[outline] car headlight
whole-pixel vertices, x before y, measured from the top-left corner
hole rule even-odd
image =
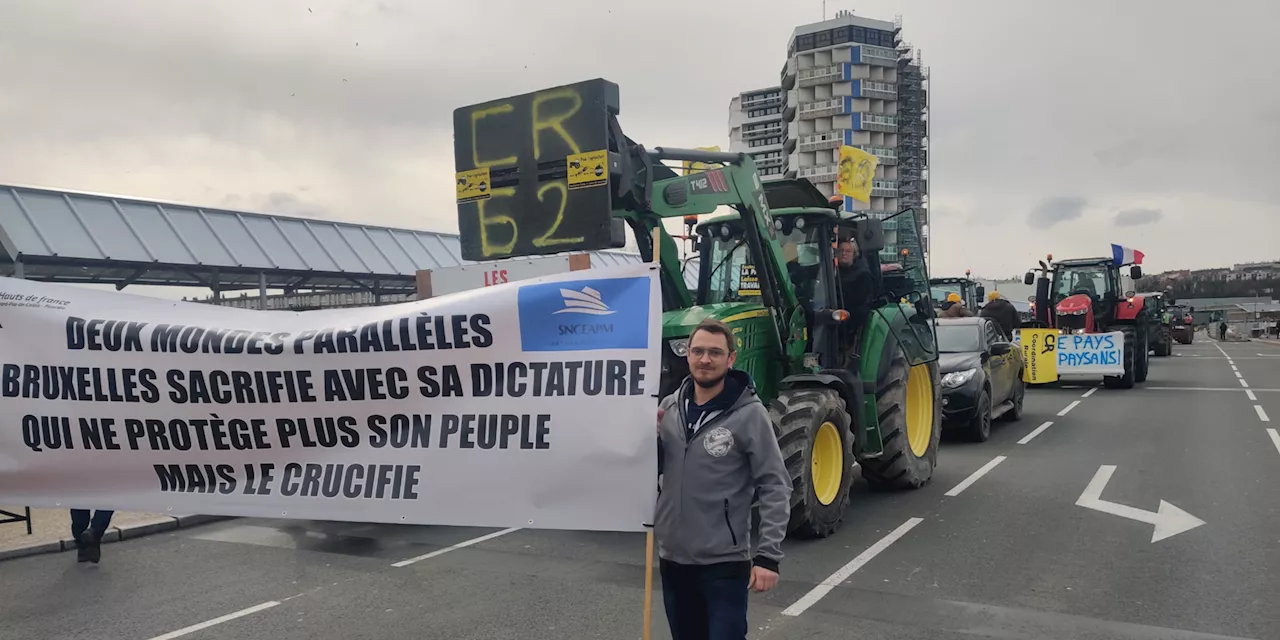
[[[973,378],[977,372],[977,368],[948,373],[943,375],[941,379],[942,386],[946,388],[955,388],[963,385]]]
[[[687,357],[688,339],[685,339],[678,339],[669,341],[669,345],[672,352],[679,357]]]

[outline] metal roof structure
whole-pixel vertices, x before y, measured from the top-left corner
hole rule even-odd
[[[218,292],[266,287],[271,289],[397,293],[415,291],[414,272],[476,263],[462,260],[457,234],[434,232],[246,212],[49,189],[0,185],[0,248],[0,274],[48,282],[114,284],[119,290],[131,284],[206,287]],[[640,255],[618,251],[590,252],[601,266],[640,262]]]

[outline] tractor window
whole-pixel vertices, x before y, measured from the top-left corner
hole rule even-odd
[[[736,224],[713,225],[710,231],[713,235],[707,236],[708,249],[704,258],[700,259],[699,267],[711,271],[706,280],[707,286],[698,292],[698,304],[745,301],[760,302],[759,280],[750,256],[750,249],[742,238],[741,228]],[[796,288],[798,298],[812,301],[813,308],[822,309],[828,307],[826,280],[831,271],[821,269],[821,256],[822,226],[816,225],[805,228],[794,228],[788,233],[778,233],[777,237],[783,256],[786,274]]]
[[[896,252],[891,256],[882,254],[882,272],[887,268],[894,270],[894,277],[885,279],[885,286],[895,295],[905,297],[912,292],[924,297],[931,297],[927,270],[924,260],[924,249],[914,210],[907,210],[895,215],[892,219],[896,222]],[[886,235],[886,245],[890,238]]]
[[[931,291],[932,299],[936,306],[941,305],[946,299],[949,294],[954,293],[963,298],[962,283],[939,283],[937,284],[931,284]]]
[[[1098,300],[1107,293],[1110,286],[1107,270],[1103,267],[1098,265],[1076,266],[1068,266],[1058,265],[1058,273],[1055,279],[1054,300],[1059,301],[1072,295],[1085,293]]]

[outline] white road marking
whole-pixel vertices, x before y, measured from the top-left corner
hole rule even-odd
[[[1237,381],[1239,381],[1242,387],[1247,388],[1249,387],[1248,383],[1242,378],[1241,378]]]
[[[1048,420],[1017,442],[1017,444],[1021,445],[1029,443],[1034,438],[1051,426],[1054,423]]]
[[[229,614],[162,635],[151,638],[150,640],[171,640],[194,633],[213,626],[277,606],[281,603],[277,601],[270,601]]]
[[[1081,403],[1077,400],[1072,402],[1066,407],[1057,414],[1059,417],[1064,416],[1073,409]]]
[[[1238,369],[1236,365],[1232,364],[1231,367],[1233,371],[1238,371]]]
[[[1204,521],[1161,499],[1157,512],[1152,512],[1108,501],[1102,500],[1101,495],[1116,469],[1115,465],[1102,465],[1076,502],[1078,506],[1154,525],[1151,542],[1154,543],[1200,526],[1206,524]]]
[[[1257,397],[1252,389],[1246,389],[1246,393],[1249,399],[1253,401],[1257,401]]]
[[[1094,387],[1092,388],[1091,388],[1085,393],[1080,397],[1084,398],[1087,398],[1094,394],[1097,391],[1098,387]]]
[[[1270,422],[1269,417],[1261,405],[1254,405],[1255,410],[1258,415],[1259,419],[1263,422]]]
[[[793,617],[798,616],[815,604],[837,586],[844,582],[854,573],[923,521],[923,518],[911,518],[834,573],[793,604],[783,611],[783,615]]]
[[[1132,391],[1159,390],[1182,391],[1225,391],[1232,392],[1240,390],[1235,388],[1209,387],[1193,387],[1171,386],[1146,386],[1139,388],[1135,387]],[[1280,389],[1264,388],[1255,388],[1254,391],[1263,392],[1280,392]]]
[[[1280,433],[1278,433],[1276,429],[1268,428],[1267,431],[1274,444],[1276,448],[1278,453],[1280,453]]]
[[[463,548],[518,531],[520,528],[516,527],[499,531],[475,538],[426,554],[394,563],[392,566],[398,568],[407,566],[418,562],[436,557]]]
[[[1242,374],[1238,371],[1235,371],[1234,374],[1237,378],[1242,378]]]
[[[1006,459],[1006,456],[998,456],[972,474],[954,487],[944,495],[950,497],[954,497],[958,495]]]

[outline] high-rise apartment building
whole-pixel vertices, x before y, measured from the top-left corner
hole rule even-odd
[[[871,153],[879,158],[870,204],[845,198],[845,209],[883,217],[907,207],[915,207],[919,229],[898,229],[895,220],[886,225],[886,241],[903,234],[922,233],[928,221],[928,70],[921,65],[918,54],[901,36],[901,23],[868,19],[843,10],[830,20],[798,27],[791,34],[779,86],[742,92],[730,101],[730,150],[747,152],[754,157],[764,180],[805,177],[826,195],[834,195],[840,145],[850,145]],[[886,255],[898,251],[893,243],[885,248]]]

